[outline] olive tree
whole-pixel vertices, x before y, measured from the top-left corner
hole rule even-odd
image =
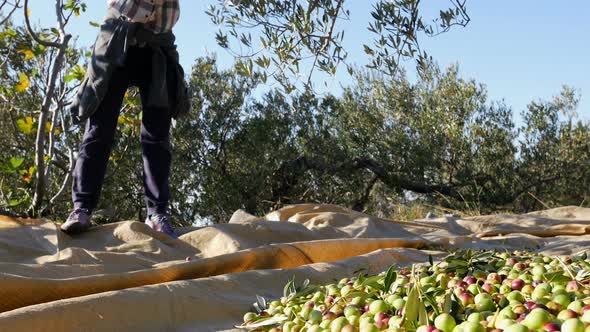
[[[576,113],[580,97],[578,92],[569,86],[564,86],[561,92],[550,100],[537,100],[530,103],[522,115],[524,121],[519,142],[521,159],[517,170],[516,183],[517,189],[512,197],[517,203],[520,208],[527,210],[543,207],[553,207],[561,205],[577,205],[589,199],[590,193],[590,124],[581,120]]]
[[[352,67],[346,63],[348,50],[344,48],[345,30],[341,22],[350,19],[350,10],[346,8],[353,1],[339,0],[267,0],[263,1],[243,0],[217,0],[207,11],[213,23],[221,27],[216,36],[217,43],[242,60],[239,69],[242,74],[251,75],[255,70],[260,72],[263,83],[270,77],[281,84],[288,93],[296,88],[295,78],[300,76],[302,67],[307,69],[305,84],[309,88],[314,71],[318,70],[333,76],[342,63],[352,72]],[[431,61],[427,52],[420,47],[420,41],[423,36],[435,36],[450,30],[454,26],[466,26],[470,20],[466,6],[466,0],[448,0],[449,7],[441,9],[438,16],[430,19],[423,16],[423,5],[420,0],[378,0],[373,3],[371,14],[371,21],[367,23],[367,28],[373,38],[361,46],[371,60],[366,66],[394,76],[402,60],[415,59],[419,70],[424,70]]]
[[[14,84],[3,85],[0,96],[9,110],[18,110],[18,105],[23,105],[23,97],[32,97],[27,107],[12,113],[11,117],[17,115],[21,118],[15,120],[19,135],[23,135],[23,140],[28,141],[30,136],[34,136],[32,146],[23,157],[15,157],[13,165],[22,166],[31,163],[25,175],[27,183],[32,183],[30,190],[25,190],[26,197],[18,201],[30,203],[29,214],[38,215],[51,206],[66,190],[73,165],[74,153],[71,147],[74,140],[70,139],[65,126],[65,110],[66,102],[74,90],[77,82],[84,76],[84,69],[78,65],[82,52],[72,49],[72,35],[66,32],[66,28],[72,17],[80,14],[85,8],[85,4],[77,0],[55,0],[54,5],[57,27],[37,29],[31,22],[31,16],[35,13],[34,8],[29,8],[29,0],[12,2],[13,8],[4,17],[0,39],[7,47],[2,49],[5,57],[3,64],[5,78]],[[10,14],[14,18],[17,9],[21,9],[24,25],[16,28],[11,22]],[[55,166],[60,169],[59,180],[50,180]]]

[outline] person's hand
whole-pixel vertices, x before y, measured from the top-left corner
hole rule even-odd
[[[63,131],[67,133],[70,133],[76,130],[76,128],[80,126],[80,122],[78,119],[76,114],[75,113],[74,115],[70,107],[71,103],[70,101],[66,106],[66,110],[69,110],[65,112],[64,111],[63,124]]]

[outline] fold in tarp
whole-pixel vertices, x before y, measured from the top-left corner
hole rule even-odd
[[[194,279],[252,270],[273,269],[288,269],[319,262],[331,262],[368,253],[382,248],[418,248],[427,246],[425,241],[401,239],[343,239],[341,240],[323,240],[285,244],[279,244],[249,249],[229,254],[161,267],[132,271],[125,273],[94,275],[63,279],[25,277],[4,273],[0,274],[0,298],[6,299],[0,303],[0,310],[5,311],[30,305],[114,290],[118,290],[181,280]]]
[[[65,235],[50,221],[0,218],[0,313],[0,331],[164,331],[168,330],[207,331],[231,331],[233,325],[239,324],[243,313],[248,311],[257,294],[272,298],[280,296],[284,285],[292,275],[301,280],[308,278],[315,283],[329,283],[362,269],[372,273],[380,272],[393,263],[401,265],[425,261],[429,254],[442,256],[447,249],[464,248],[510,250],[521,249],[540,251],[552,255],[567,255],[590,248],[590,209],[567,207],[523,215],[497,215],[466,218],[450,217],[401,222],[380,219],[332,205],[298,205],[284,208],[261,218],[237,211],[229,223],[202,228],[185,228],[177,241],[154,231],[139,222],[124,222],[96,227],[89,232],[76,237]]]

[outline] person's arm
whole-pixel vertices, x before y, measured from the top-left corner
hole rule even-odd
[[[115,10],[121,15],[125,17],[134,22],[142,23],[146,23],[152,20],[154,15],[157,0],[107,0],[108,6]]]

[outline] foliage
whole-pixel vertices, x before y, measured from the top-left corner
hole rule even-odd
[[[341,22],[350,20],[350,12],[346,7],[351,1],[339,0],[289,1],[275,0],[256,1],[246,0],[219,0],[206,11],[213,23],[221,28],[216,36],[217,43],[241,59],[239,70],[240,74],[250,76],[255,72],[261,72],[261,78],[264,83],[269,77],[280,83],[288,94],[296,89],[296,80],[301,74],[302,68],[309,71],[304,82],[309,89],[313,74],[316,69],[329,75],[335,75],[339,65],[346,62],[348,50],[344,47],[345,31]],[[371,13],[372,19],[368,24],[368,31],[376,36],[374,43],[362,45],[370,60],[367,67],[380,70],[390,75],[395,75],[401,62],[408,59],[416,59],[418,70],[424,70],[430,59],[426,51],[421,49],[419,41],[423,35],[432,36],[445,32],[455,25],[465,26],[471,21],[467,13],[466,0],[450,0],[450,8],[439,11],[439,16],[431,21],[423,17],[421,0],[379,0],[374,2]],[[351,74],[353,67],[346,65]]]
[[[213,18],[230,30],[229,37],[248,40],[244,17],[259,23],[269,51],[256,55],[267,59],[243,58],[228,70],[219,69],[214,58],[197,58],[190,77],[193,111],[173,128],[174,161],[171,182],[174,218],[185,225],[200,220],[226,222],[237,208],[259,215],[288,204],[311,202],[337,204],[385,217],[416,218],[430,210],[475,214],[501,211],[522,211],[587,202],[590,188],[590,124],[577,118],[578,92],[566,86],[554,99],[533,101],[522,113],[522,121],[516,124],[511,107],[488,99],[484,84],[462,78],[457,65],[443,70],[423,56],[424,65],[417,80],[411,80],[391,62],[383,68],[352,70],[354,83],[345,87],[342,95],[317,95],[311,86],[288,95],[278,88],[261,94],[257,87],[268,82],[270,68],[253,70],[253,64],[294,69],[303,51],[317,60],[320,70],[329,72],[346,59],[337,23],[338,1],[297,2],[293,1],[242,2],[228,7],[210,9]],[[27,216],[38,192],[39,173],[45,185],[39,212],[57,220],[65,217],[71,205],[68,194],[71,171],[83,128],[69,128],[65,121],[65,102],[83,78],[88,51],[67,45],[63,65],[54,71],[58,49],[43,44],[62,40],[64,31],[34,28],[33,34],[42,42],[32,40],[26,26],[16,25],[9,19],[0,26],[0,210]],[[124,103],[100,205],[102,221],[143,218],[144,209],[139,135],[141,107],[136,89],[128,92]],[[374,59],[395,54],[385,50],[396,47],[390,37],[399,32],[383,22],[412,13],[380,2],[374,8],[373,30],[387,40],[383,47],[369,46]],[[461,22],[462,12],[456,10],[428,26],[418,13],[402,21],[433,35]],[[80,1],[66,1],[63,8],[70,17],[85,9]],[[276,72],[276,79],[293,88],[295,72]],[[271,24],[292,25],[276,41]],[[298,43],[296,38],[303,38],[293,53],[278,53],[287,43]],[[57,73],[53,94],[48,93],[52,71]],[[420,1],[405,1],[397,6],[418,6]],[[413,56],[407,49],[400,57]]]
[[[345,89],[342,97],[330,96],[319,98],[309,92],[289,98],[275,90],[259,98],[244,99],[251,94],[256,82],[238,74],[236,70],[220,71],[212,59],[200,59],[194,67],[191,85],[195,95],[194,119],[180,124],[175,133],[178,169],[191,169],[191,177],[177,171],[173,187],[178,188],[177,210],[187,219],[211,218],[216,221],[228,220],[235,209],[261,214],[285,204],[315,202],[338,204],[388,217],[399,204],[427,205],[444,212],[467,211],[472,214],[505,210],[527,211],[544,207],[525,193],[530,189],[553,204],[580,204],[588,194],[588,186],[574,185],[574,181],[587,184],[589,159],[586,153],[588,124],[555,116],[553,125],[562,129],[560,149],[547,150],[539,139],[532,140],[523,135],[538,117],[533,107],[526,111],[522,128],[516,128],[511,109],[504,104],[488,102],[485,87],[472,80],[461,79],[456,65],[443,71],[433,66],[414,84],[402,75],[392,79],[373,73],[357,73],[357,83]],[[545,182],[531,189],[531,177],[544,179],[547,172],[560,173],[563,182]],[[563,97],[545,104],[557,110]],[[544,126],[535,135],[553,135]],[[535,160],[528,156],[540,149]],[[561,164],[552,164],[551,160],[563,160]],[[569,173],[559,172],[563,167],[570,169]],[[186,192],[196,193],[187,197]]]
[[[540,204],[550,207],[565,204],[577,204],[588,199],[588,189],[590,185],[590,124],[577,119],[576,111],[579,100],[579,96],[572,88],[565,86],[559,95],[555,97],[550,101],[536,101],[529,104],[527,111],[522,114],[526,125],[522,128],[520,144],[521,163],[517,169],[519,189],[515,198],[526,209],[531,209]]]
[[[45,96],[52,63],[55,58],[55,51],[31,41],[24,26],[14,26],[9,20],[0,30],[0,62],[2,69],[0,73],[0,127],[2,131],[2,149],[0,149],[0,166],[4,171],[0,172],[1,186],[0,206],[7,206],[17,213],[24,213],[32,202],[37,168],[35,164],[35,140],[39,126],[37,111]],[[70,172],[68,148],[76,138],[64,128],[59,108],[56,107],[43,127],[42,134],[51,138],[43,148],[47,167],[45,171],[48,181],[47,192],[52,196],[59,192],[63,179]],[[66,83],[61,76],[57,85],[55,103],[62,103],[75,87],[77,82]],[[81,50],[70,49],[67,53],[64,74],[79,62],[82,54]],[[42,30],[40,36],[49,36],[50,30]],[[11,161],[18,160],[18,167]]]
[[[251,123],[253,115],[245,113],[246,101],[257,81],[237,74],[233,71],[219,72],[213,59],[198,59],[194,67],[190,82],[193,99],[192,113],[175,128],[172,142],[175,153],[171,184],[175,197],[183,197],[175,200],[174,210],[186,220],[194,220],[198,217],[208,217],[212,215],[228,219],[230,211],[227,207],[240,208],[244,205],[258,206],[253,191],[264,190],[264,172],[258,172],[259,168],[266,169],[264,157],[257,159],[261,152],[265,152],[274,147],[266,144],[271,133],[265,130],[264,123],[257,124]],[[246,161],[235,157],[241,153],[249,154],[253,158]],[[251,126],[253,130],[244,139],[237,137]],[[249,177],[249,181],[242,181],[242,177]],[[185,174],[187,169],[191,170],[190,175]],[[211,195],[201,195],[206,191]],[[214,212],[209,215],[206,210]]]
[[[357,72],[355,84],[346,88],[342,96],[315,96],[311,91],[288,97],[276,90],[253,98],[260,77],[241,76],[238,69],[219,70],[213,58],[197,59],[190,80],[194,108],[191,114],[173,129],[174,169],[172,174],[173,210],[177,220],[188,222],[198,220],[227,221],[236,209],[258,214],[292,203],[311,202],[339,204],[385,217],[393,216],[397,206],[415,206],[420,215],[420,205],[447,212],[468,210],[477,213],[505,210],[527,211],[545,207],[527,192],[549,205],[579,204],[587,197],[589,128],[587,123],[575,119],[575,95],[567,88],[563,93],[573,97],[533,102],[523,114],[523,125],[516,127],[511,109],[501,103],[488,102],[484,85],[461,78],[457,67],[440,70],[433,66],[416,82],[410,82],[402,73],[393,79],[371,72]],[[2,75],[3,86],[16,86],[19,72],[31,76],[31,86],[24,94],[8,88],[10,103],[2,103],[3,148],[0,152],[3,165],[14,164],[12,168],[2,167],[3,206],[21,214],[31,197],[33,131],[37,130],[30,110],[41,98],[38,88],[42,82],[33,71],[44,66],[22,53],[13,53],[14,58]],[[100,205],[108,220],[142,217],[143,209],[140,148],[138,140],[141,111],[136,90],[128,92],[119,122],[119,127]],[[55,164],[67,166],[67,140],[79,141],[79,134],[57,126]],[[58,166],[49,182],[50,193],[58,190],[67,169]],[[65,194],[49,212],[58,216],[66,215],[69,205]],[[78,52],[71,55],[72,71],[76,68]],[[25,40],[24,31],[16,29],[16,35]]]

